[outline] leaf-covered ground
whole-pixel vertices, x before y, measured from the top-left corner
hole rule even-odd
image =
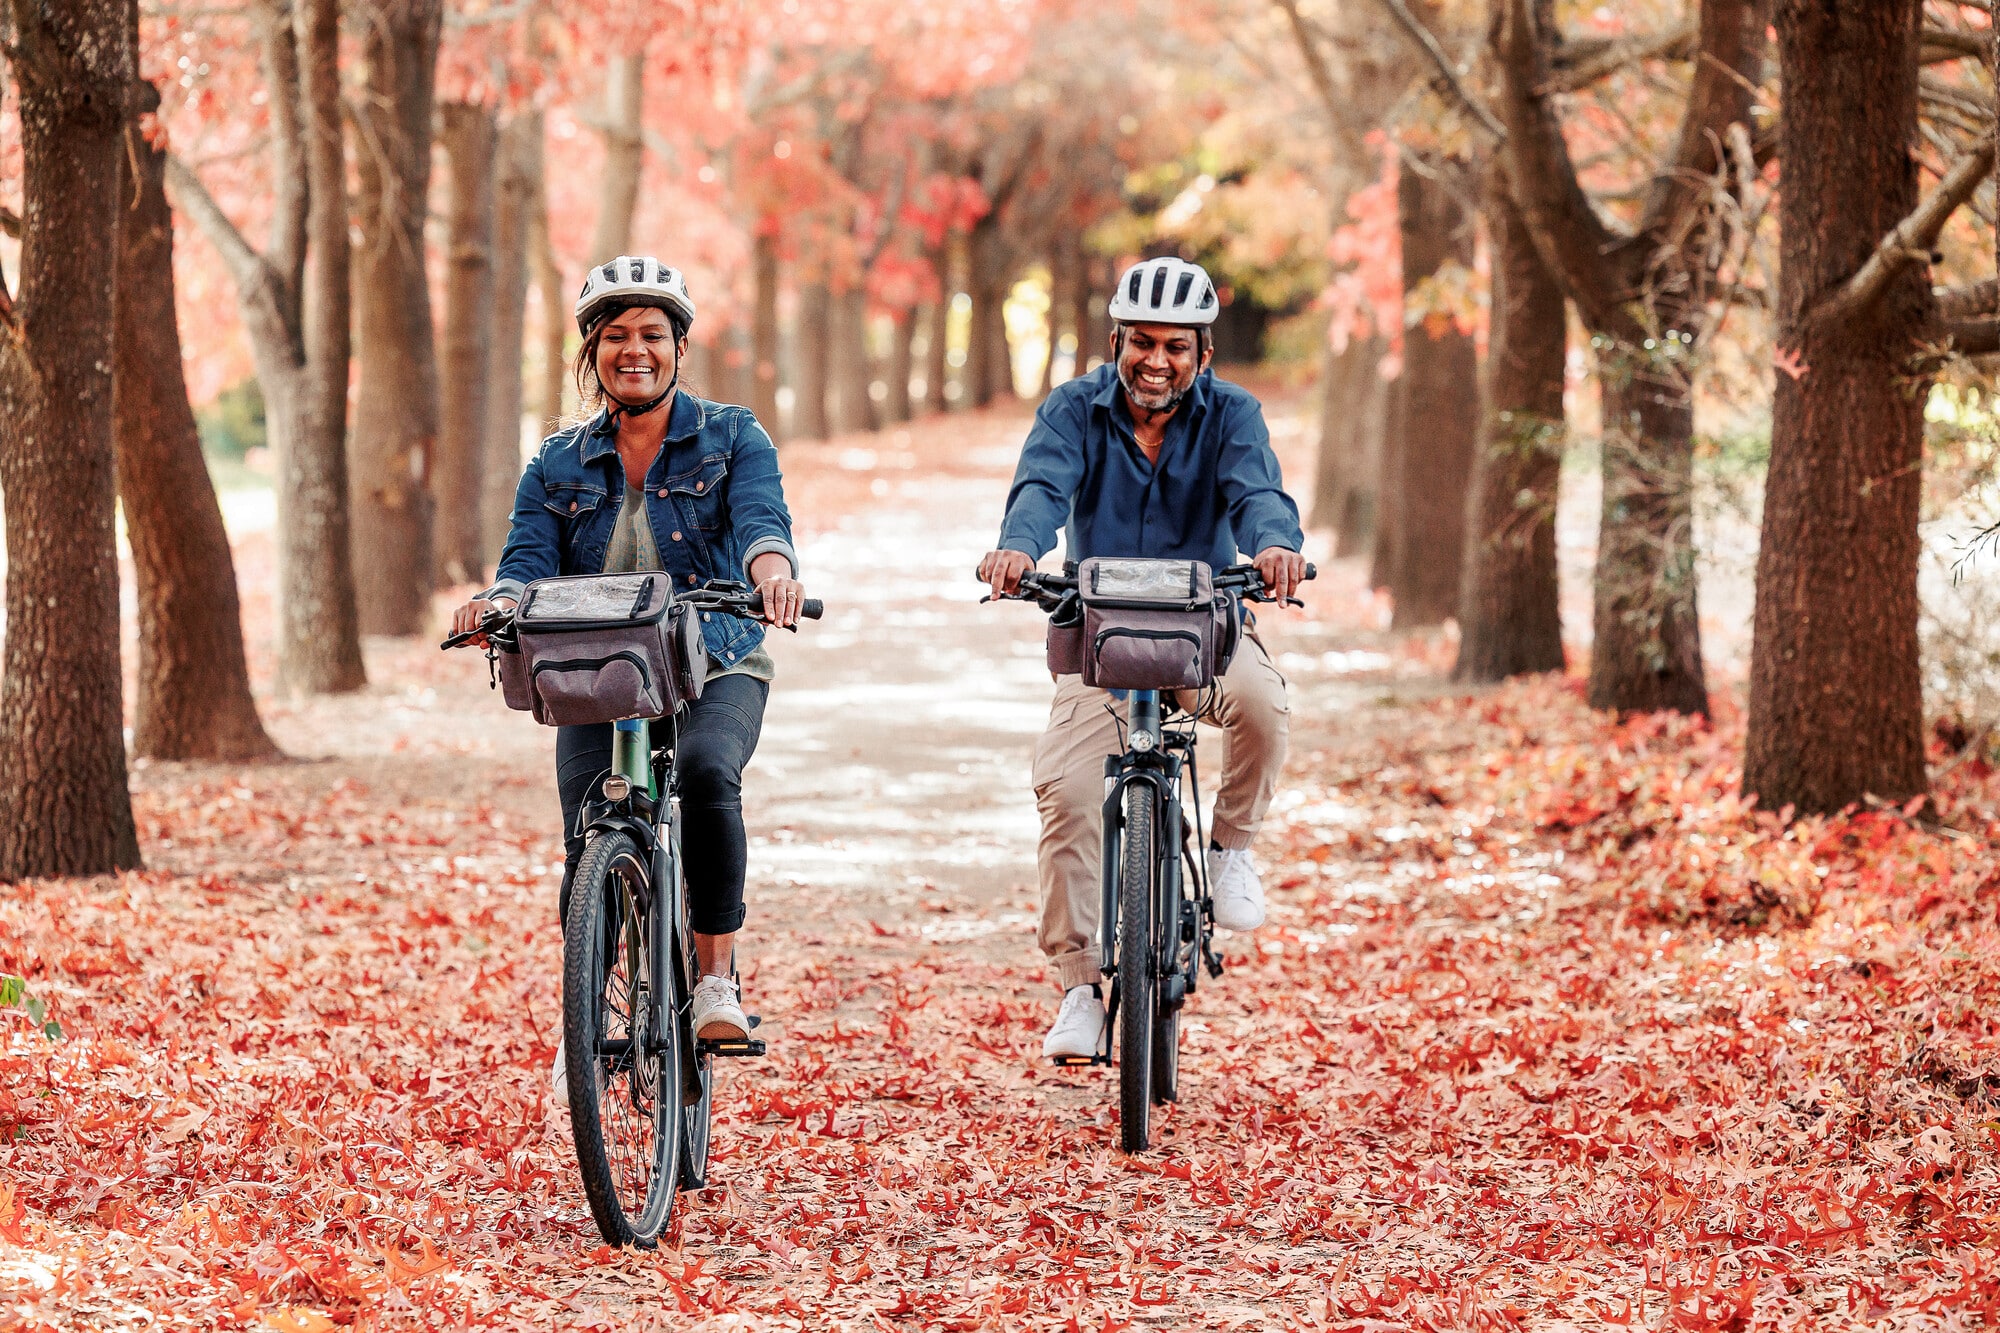
[[[2000,1314],[2000,1062],[1993,1023],[2000,964],[1993,778],[1976,759],[1942,778],[1941,823],[1886,810],[1786,827],[1736,798],[1742,721],[1725,696],[1716,724],[1603,720],[1558,678],[1465,695],[1438,682],[1442,644],[1386,640],[1352,570],[1329,570],[1309,619],[1266,619],[1295,691],[1292,773],[1262,847],[1274,918],[1192,1002],[1180,1104],[1150,1157],[1120,1155],[1108,1076],[1046,1069],[1036,1055],[1054,1000],[1031,941],[1034,821],[1025,768],[1048,691],[1028,610],[977,606],[965,575],[990,529],[1019,422],[956,425],[953,438],[794,449],[789,465],[810,576],[830,619],[779,645],[781,678],[749,790],[754,843],[746,978],[773,1054],[721,1071],[714,1176],[657,1253],[602,1248],[577,1190],[566,1117],[546,1104],[558,967],[549,735],[501,709],[476,658],[375,644],[367,697],[270,708],[293,763],[246,769],[153,765],[134,774],[147,871],[114,879],[0,885],[0,970],[23,973],[66,1030],[53,1046],[13,1018],[0,1055],[0,1325],[25,1328],[1525,1328],[1976,1327]],[[264,614],[260,537],[243,539],[253,623]]]

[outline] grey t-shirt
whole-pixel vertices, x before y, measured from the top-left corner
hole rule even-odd
[[[603,573],[620,573],[660,570],[664,568],[646,509],[644,490],[628,482],[607,551]],[[761,645],[730,667],[712,662],[707,679],[729,674],[745,674],[768,683],[774,679],[776,665]]]

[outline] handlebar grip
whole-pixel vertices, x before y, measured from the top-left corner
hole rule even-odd
[[[1312,580],[1316,578],[1317,572],[1316,565],[1308,561],[1303,578],[1306,580]]]
[[[824,609],[823,600],[815,598],[807,598],[802,602],[800,614],[803,618],[817,620],[822,618]]]

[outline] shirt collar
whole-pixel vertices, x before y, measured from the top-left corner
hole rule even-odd
[[[666,436],[667,443],[694,438],[705,428],[707,416],[706,403],[683,389],[677,393],[671,409]],[[590,463],[616,450],[616,430],[611,422],[608,409],[602,409],[588,424],[582,450],[582,462]]]

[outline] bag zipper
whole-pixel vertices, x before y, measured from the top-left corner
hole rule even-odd
[[[587,669],[601,669],[612,662],[623,660],[631,663],[639,674],[642,686],[648,690],[652,688],[649,669],[645,661],[639,654],[629,651],[622,651],[600,658],[572,659],[550,662],[538,662],[533,667],[532,676],[537,677],[545,671],[573,671]]]

